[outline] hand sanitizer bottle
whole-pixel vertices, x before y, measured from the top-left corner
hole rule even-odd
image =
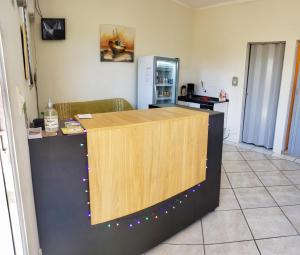
[[[49,99],[48,104],[45,110],[44,115],[45,130],[47,133],[56,132],[58,131],[59,127],[58,120],[58,116],[57,111],[53,108],[53,104],[50,98]]]

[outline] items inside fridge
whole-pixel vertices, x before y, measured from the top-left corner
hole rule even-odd
[[[175,58],[169,58],[153,56],[148,56],[139,58],[138,75],[138,109],[146,109],[151,104],[155,104],[176,103],[176,95],[178,83],[179,63],[179,59]]]

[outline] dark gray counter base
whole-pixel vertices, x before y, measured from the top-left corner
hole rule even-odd
[[[89,195],[85,191],[89,182],[83,182],[83,178],[87,177],[86,139],[85,135],[51,137],[29,141],[32,171],[32,176],[39,234],[41,248],[44,255],[111,255],[118,254],[127,255],[141,254],[162,242],[199,219],[209,212],[214,210],[219,204],[223,127],[223,114],[211,113],[209,121],[208,157],[206,181],[194,192],[188,191],[159,204],[135,214],[110,222],[111,228],[107,227],[108,223],[91,226],[88,215],[89,207],[87,203]],[[145,216],[151,217],[150,221],[146,221]],[[135,224],[133,228],[128,227],[131,223]],[[136,224],[139,219],[142,224]],[[154,220],[155,215],[160,217]],[[164,213],[167,208],[168,214]],[[187,199],[184,194],[188,194]],[[175,209],[171,208],[175,204]]]

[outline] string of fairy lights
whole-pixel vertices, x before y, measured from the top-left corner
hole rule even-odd
[[[148,223],[150,221],[157,221],[161,218],[167,216],[178,208],[183,205],[184,201],[189,198],[192,194],[198,192],[202,184],[197,184],[197,185],[191,188],[175,199],[171,202],[169,202],[158,209],[150,213],[145,214],[138,217],[133,217],[130,219],[126,218],[126,223],[124,220],[124,224],[121,219],[111,222],[107,223],[107,228],[110,229],[119,228],[120,226],[127,225],[128,228],[131,229],[144,223]],[[88,185],[88,178],[87,177],[83,178],[82,177],[82,182],[87,183],[87,187]],[[88,217],[91,217],[90,207],[89,210],[87,214]],[[87,168],[86,166],[87,174],[88,176],[89,167],[87,162]],[[86,186],[85,193],[89,193],[88,187],[87,188]],[[79,146],[83,147],[85,146],[82,142]],[[87,205],[89,206],[91,202],[87,201]],[[88,154],[86,154],[86,157],[88,157]]]

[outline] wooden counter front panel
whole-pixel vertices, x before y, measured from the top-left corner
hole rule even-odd
[[[88,129],[89,176],[91,217],[91,224],[98,224],[131,214],[163,201],[205,180],[206,168],[208,125],[208,113],[198,113],[192,116],[143,123],[135,125],[129,125],[111,128]]]

